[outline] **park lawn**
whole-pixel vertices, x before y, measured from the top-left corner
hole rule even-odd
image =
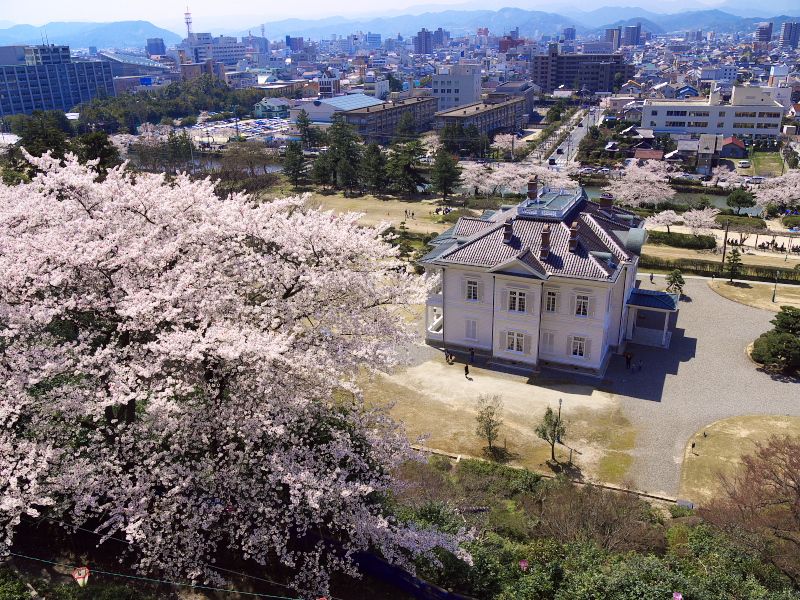
[[[701,505],[712,499],[722,491],[720,474],[730,476],[735,474],[743,456],[753,453],[757,442],[765,442],[773,435],[789,435],[795,437],[800,436],[800,417],[751,415],[730,418],[713,423],[696,433],[687,443],[682,467],[679,497]],[[696,448],[691,448],[693,442]]]
[[[722,253],[715,254],[710,251],[686,249],[659,245],[645,244],[642,253],[652,256],[669,259],[677,259],[682,258],[702,260],[721,263]],[[800,264],[800,259],[796,256],[789,256],[788,261],[784,255],[750,254],[743,254],[742,257],[743,264],[778,267],[792,269],[795,265]],[[642,272],[646,271],[648,269],[643,269]]]
[[[708,284],[714,292],[730,300],[757,308],[778,312],[781,306],[786,305],[800,308],[800,285],[779,284],[777,288],[776,301],[772,303],[772,297],[774,285],[766,283],[742,283],[730,284],[727,280],[708,281]]]
[[[497,444],[508,452],[508,464],[550,474],[554,471],[547,464],[551,449],[534,432],[548,405],[558,410],[558,398],[563,399],[562,411],[568,429],[563,444],[556,447],[557,460],[567,462],[572,447],[574,468],[570,470],[572,476],[589,481],[623,485],[633,460],[636,432],[611,394],[586,386],[562,383],[532,385],[527,377],[502,373],[474,366],[470,368],[471,382],[464,377],[463,362],[448,366],[438,353],[435,358],[390,375],[365,376],[361,382],[367,404],[390,406],[390,414],[403,424],[410,441],[428,448],[466,457],[485,457],[484,448],[487,443],[476,434],[476,411],[478,396],[483,393],[500,395],[503,401],[503,424]]]

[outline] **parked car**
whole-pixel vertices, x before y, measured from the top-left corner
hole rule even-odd
[[[556,165],[556,159],[554,158],[549,158],[548,163],[550,165]]]
[[[748,184],[752,184],[757,185],[762,183],[765,181],[765,177],[759,176],[756,176],[746,179],[746,183]]]
[[[564,150],[562,148],[558,148],[555,153],[560,155],[564,153]]]
[[[740,168],[747,168],[751,167],[751,164],[749,160],[742,160],[738,161],[737,166]]]

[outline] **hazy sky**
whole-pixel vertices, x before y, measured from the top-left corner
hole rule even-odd
[[[429,10],[440,10],[450,7],[496,9],[505,6],[512,6],[556,12],[579,8],[586,10],[606,5],[636,5],[657,12],[670,12],[671,8],[679,9],[686,6],[687,0],[582,0],[578,2],[566,0],[396,0],[390,4],[385,0],[377,4],[374,0],[347,0],[343,2],[332,2],[324,0],[305,0],[301,2],[257,2],[241,0],[191,0],[189,4],[196,30],[212,30],[224,28],[243,28],[263,22],[292,17],[308,19],[337,15],[387,15],[405,12],[420,13]],[[183,14],[186,9],[186,0],[74,0],[67,2],[63,0],[0,0],[0,20],[38,25],[54,21],[87,21],[146,20],[179,33],[183,32]],[[718,4],[725,0],[688,0],[696,6]],[[392,13],[386,12],[389,5]]]

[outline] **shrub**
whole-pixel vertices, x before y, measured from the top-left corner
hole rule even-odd
[[[792,215],[790,216],[786,216],[781,219],[784,226],[789,227],[800,227],[800,215]]]
[[[644,254],[640,257],[639,270],[651,269],[668,272],[678,268],[685,274],[690,274],[706,276],[720,276],[722,269],[721,262],[698,259],[683,258],[679,259],[670,259]],[[743,264],[742,269],[737,278],[744,279],[774,282],[777,275],[777,281],[789,283],[800,283],[800,270],[790,270],[767,266]]]
[[[28,600],[31,596],[24,583],[15,572],[4,568],[0,570],[0,600]]]
[[[766,224],[764,220],[759,217],[734,215],[720,214],[715,217],[715,221],[724,227],[726,223],[730,222],[731,226],[746,226],[759,229],[766,229]]]
[[[659,231],[648,231],[648,242],[652,244],[699,250],[704,249],[714,249],[716,246],[716,238],[711,235],[696,235],[672,232],[670,233]]]
[[[757,362],[773,369],[790,372],[800,370],[800,340],[797,336],[787,333],[772,330],[763,334],[755,340],[751,356]]]

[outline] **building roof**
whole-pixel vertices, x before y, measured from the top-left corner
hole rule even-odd
[[[639,148],[635,150],[634,158],[640,160],[662,160],[664,155],[663,150],[657,150],[649,149]]]
[[[538,193],[536,201],[527,200],[516,206],[478,218],[462,217],[454,227],[433,240],[434,250],[420,260],[425,263],[434,263],[440,265],[460,265],[500,272],[514,264],[545,280],[552,275],[606,281],[615,278],[620,269],[620,263],[631,261],[640,244],[635,240],[643,236],[628,235],[632,229],[640,229],[642,221],[632,213],[615,207],[603,207],[587,199],[582,189],[570,190],[553,190],[545,188]],[[549,252],[542,254],[542,233],[546,225],[550,227]],[[570,249],[571,226],[577,234],[574,248]],[[507,239],[505,231],[508,223],[512,234]]]
[[[381,100],[375,98],[364,94],[352,94],[322,99],[312,101],[315,103],[326,104],[340,111],[348,111],[361,108],[383,104]]]
[[[727,145],[732,144],[742,149],[745,149],[745,145],[743,141],[739,139],[734,136],[724,138],[722,142],[722,147]]]
[[[425,102],[435,102],[436,98],[429,96],[418,96],[420,97],[409,98],[397,101],[381,102],[371,105],[357,108],[346,111],[349,114],[362,114],[378,112]]]
[[[168,66],[143,56],[105,51],[98,53],[98,56],[108,61],[122,64],[126,64],[149,68],[158,69],[168,71],[169,67]]]
[[[628,306],[634,306],[647,309],[653,309],[661,311],[676,312],[678,308],[679,297],[678,294],[673,294],[662,291],[651,290],[635,288],[631,292],[630,296],[627,302]]]
[[[437,112],[434,116],[441,117],[467,117],[486,112],[515,103],[524,103],[524,98],[518,97],[514,97],[501,102],[493,103],[485,103],[481,102],[457,107]]]

